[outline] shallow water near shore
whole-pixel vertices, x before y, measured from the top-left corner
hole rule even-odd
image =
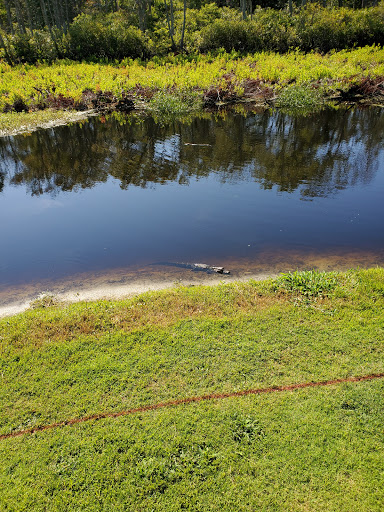
[[[384,208],[384,153],[383,149],[384,115],[379,108],[366,110],[326,111],[307,117],[291,117],[282,113],[238,114],[234,113],[160,125],[151,118],[123,117],[91,118],[87,122],[0,139],[0,214],[1,222],[0,285],[0,309],[27,300],[46,290],[68,295],[93,290],[96,298],[159,288],[177,283],[189,284],[206,283],[270,275],[289,270],[314,268],[327,270],[384,265],[384,237],[382,231]],[[223,266],[232,273],[228,276],[196,272],[169,264],[182,262]]]

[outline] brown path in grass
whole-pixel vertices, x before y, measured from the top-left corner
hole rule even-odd
[[[241,397],[249,395],[255,395],[267,393],[280,392],[313,387],[328,386],[351,382],[360,382],[384,378],[384,373],[379,373],[362,376],[352,377],[316,382],[307,382],[294,384],[283,386],[277,386],[265,388],[251,389],[236,392],[217,394],[212,394],[192,397],[170,401],[147,405],[118,412],[108,412],[66,420],[59,422],[35,427],[23,430],[16,431],[6,434],[0,435],[0,440],[11,438],[43,431],[65,426],[108,418],[115,418],[158,409],[172,407],[189,403],[230,398]]]

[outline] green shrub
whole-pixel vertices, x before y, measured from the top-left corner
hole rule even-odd
[[[297,34],[300,41],[300,46],[304,51],[317,50],[323,52],[327,52],[333,49],[343,49],[352,47],[356,45],[361,46],[376,44],[383,44],[384,40],[384,9],[383,4],[376,8],[365,9],[356,11],[351,9],[343,8],[323,8],[315,4],[309,4],[307,8],[299,12],[295,22]]]
[[[276,280],[276,289],[283,289],[290,292],[307,297],[307,298],[322,297],[330,295],[337,286],[337,274],[334,272],[320,272],[313,270],[309,271],[299,271],[284,273]]]
[[[231,20],[233,21],[240,20],[240,14],[238,10],[227,7],[218,7],[218,5],[214,3],[210,3],[201,7],[201,9],[187,9],[184,43],[184,48],[189,52],[196,52],[198,51],[202,41],[201,31],[212,24],[217,20]],[[181,30],[183,21],[182,11],[178,11],[175,21],[179,35],[181,34]]]
[[[227,52],[234,50],[242,52],[249,51],[248,41],[249,23],[241,20],[224,20],[220,19],[215,21],[209,26],[202,31],[202,39],[200,47],[202,51],[208,51],[216,49],[223,49]]]
[[[295,111],[298,110],[303,110],[311,112],[320,108],[323,104],[322,95],[319,89],[315,89],[307,85],[304,84],[300,85],[293,85],[283,89],[276,102],[276,106],[285,110]]]
[[[350,25],[351,18],[347,9],[323,9],[316,5],[310,5],[298,13],[295,25],[300,42],[301,49],[308,51],[313,49],[324,52],[334,49],[347,48],[350,37],[348,33]]]
[[[85,14],[82,14],[76,18],[69,28],[70,46],[70,50],[73,57],[81,59],[88,58],[92,56],[96,56],[99,51],[99,56],[104,44],[104,27],[101,18]]]
[[[106,16],[82,14],[76,18],[69,28],[69,40],[70,50],[72,58],[80,60],[85,59],[104,59],[120,60],[126,57],[141,58],[148,56],[148,46],[142,32],[137,28],[130,25],[124,17],[118,13],[113,13]]]
[[[274,51],[283,53],[296,48],[307,52],[313,50],[323,52],[367,45],[384,45],[384,0],[378,6],[357,10],[346,8],[326,8],[310,3],[290,16],[288,11],[256,8],[251,19],[242,20],[240,10],[228,7],[219,7],[212,2],[201,7],[187,10],[184,44],[184,49],[193,54],[200,50],[204,52],[223,49],[227,52],[253,53],[261,51]],[[165,17],[164,4],[157,4],[148,18],[147,31],[145,35],[137,26],[138,20],[134,8],[108,14],[81,14],[70,24],[67,35],[55,30],[53,34],[46,30],[28,31],[24,34],[4,35],[8,53],[0,48],[0,55],[15,63],[22,62],[52,61],[58,58],[68,57],[77,60],[121,60],[125,58],[144,59],[154,55],[166,55],[170,48],[170,39]],[[180,3],[175,10],[175,40],[178,45],[181,38],[183,22],[183,9]]]
[[[282,53],[286,52],[290,49],[298,48],[307,51],[315,50],[322,52],[327,52],[333,49],[341,49],[376,44],[384,44],[384,1],[379,6],[361,10],[354,10],[346,8],[324,8],[316,4],[309,4],[291,17],[287,12],[270,9],[259,9],[255,11],[252,20],[220,19],[215,20],[201,31],[200,50],[209,51],[222,48],[229,52],[233,50],[242,52],[275,51]]]
[[[251,51],[255,51],[252,44],[253,33],[257,33],[261,41],[261,49],[274,51],[282,53],[287,52],[289,49],[298,47],[300,42],[293,24],[293,18],[286,12],[269,9],[255,11],[251,31],[249,36],[250,40]]]
[[[54,41],[48,31],[38,30],[31,32],[29,31],[23,34],[17,33],[6,38],[8,53],[13,62],[22,62],[35,63],[39,61],[47,61],[51,62],[58,58],[63,57],[66,51],[65,41],[65,37],[58,34]]]
[[[198,92],[189,90],[189,91],[172,92],[165,90],[161,90],[154,95],[150,101],[150,107],[160,118],[160,120],[165,120],[173,119],[179,116],[183,116],[191,112],[198,110],[201,106],[202,101],[201,96]]]

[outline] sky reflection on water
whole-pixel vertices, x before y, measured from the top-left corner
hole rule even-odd
[[[384,132],[384,115],[377,109],[344,112],[328,111],[312,117],[293,118],[281,113],[247,114],[230,114],[223,119],[212,116],[187,123],[174,122],[166,126],[159,126],[150,118],[140,120],[131,118],[123,125],[115,118],[103,123],[93,118],[83,125],[68,126],[0,140],[0,215],[3,220],[1,227],[0,286],[5,287],[41,279],[58,279],[80,273],[172,261],[201,262],[213,264],[242,261],[242,267],[260,265],[260,254],[325,254],[331,251],[350,253],[363,251],[379,255],[384,254],[383,219],[384,166],[382,136]]]

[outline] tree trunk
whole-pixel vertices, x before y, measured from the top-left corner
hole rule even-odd
[[[243,20],[245,20],[247,16],[246,7],[246,0],[240,0],[240,5],[242,13]]]
[[[53,8],[50,1],[48,0],[39,0],[42,1],[45,7],[46,13],[47,13],[47,17],[50,23],[51,29],[51,30],[54,28],[55,24],[55,18],[53,10]]]
[[[175,51],[176,47],[174,40],[174,19],[173,4],[173,0],[170,0],[170,12],[169,12],[167,4],[167,0],[164,0],[164,3],[166,11],[166,15],[168,30],[170,37],[173,51],[174,49]]]
[[[65,16],[64,14],[65,22],[65,30],[67,30],[68,26],[71,22],[71,17],[69,9],[69,0],[65,0]]]
[[[40,6],[42,11],[44,22],[48,30],[54,45],[57,53],[57,56],[60,57],[60,53],[55,34],[52,28],[52,25],[51,20],[53,20],[53,18],[51,14],[51,19],[49,18],[45,2],[47,0],[39,0],[40,2]]]
[[[26,0],[25,3],[25,8],[27,16],[28,24],[30,31],[33,32],[35,25],[32,17],[31,12],[29,5],[28,0]]]
[[[13,36],[14,32],[13,23],[11,13],[9,2],[9,0],[4,0],[5,6],[6,7],[7,19],[9,27],[10,32]]]
[[[184,45],[184,38],[185,32],[186,18],[187,4],[187,0],[184,0],[183,5],[183,22],[181,38],[180,43],[180,48],[183,49]]]
[[[138,0],[137,3],[138,14],[139,22],[139,27],[142,32],[145,32],[147,27],[146,18],[146,1],[144,0]]]
[[[57,0],[52,0],[53,7],[53,11],[54,19],[56,27],[59,27],[61,30],[62,28],[62,22],[59,5]]]
[[[42,13],[45,26],[47,27],[50,34],[53,40],[52,28],[48,15],[45,3],[45,0],[40,0],[40,5]]]
[[[15,5],[17,21],[19,28],[20,32],[24,34],[26,33],[26,31],[23,17],[20,5],[19,0],[15,0]]]

